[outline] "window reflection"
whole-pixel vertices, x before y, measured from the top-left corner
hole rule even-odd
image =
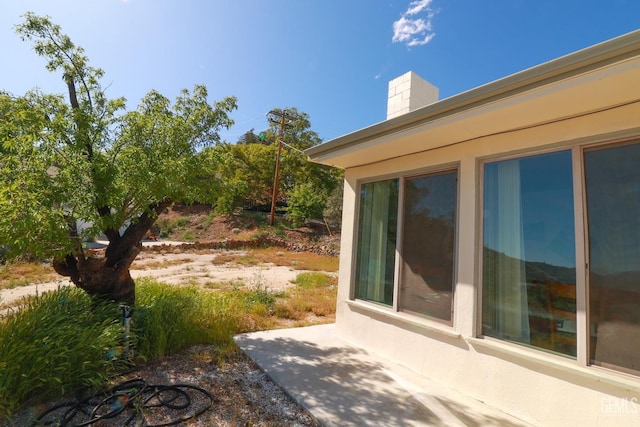
[[[530,345],[572,356],[576,354],[575,244],[571,152],[564,151],[555,153],[490,163],[486,164],[484,170],[483,326],[486,335]]]
[[[399,305],[401,310],[414,312],[450,322],[452,318],[452,307],[456,206],[457,172],[450,172],[407,179],[405,183],[402,252],[402,263]]]

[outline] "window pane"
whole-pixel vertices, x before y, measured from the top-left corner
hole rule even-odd
[[[483,334],[490,336],[526,344],[572,356],[576,354],[575,242],[571,152],[565,151],[548,154],[486,164],[484,171]]]
[[[442,174],[426,176],[406,180],[404,196],[404,207],[402,251],[402,277],[400,287],[399,305],[400,309],[427,315],[450,322],[452,318],[452,302],[453,272],[457,177],[456,171]]]
[[[392,305],[393,301],[395,258],[399,179],[362,184],[361,188],[356,273],[355,285],[357,298]]]
[[[585,152],[585,167],[588,225],[589,260],[590,342],[590,356],[592,363],[637,373],[640,371],[640,143]]]

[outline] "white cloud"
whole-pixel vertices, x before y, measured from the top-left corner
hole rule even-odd
[[[410,2],[409,9],[405,12],[405,16],[418,14],[419,13],[426,9],[428,10],[428,8],[432,0],[418,0],[411,3]]]
[[[429,7],[433,0],[417,0],[411,2],[406,10],[398,20],[393,23],[393,34],[392,43],[405,43],[408,47],[425,45],[431,41],[435,35],[432,28],[432,21],[434,14],[433,10]]]

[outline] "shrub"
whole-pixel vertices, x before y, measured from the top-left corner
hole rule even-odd
[[[311,183],[304,183],[295,187],[289,195],[288,206],[286,209],[287,213],[287,218],[292,222],[293,226],[300,226],[310,219],[318,218],[322,218],[323,212],[325,205],[325,195],[321,192],[317,191]]]
[[[158,231],[159,236],[163,238],[169,237],[173,233],[177,231],[182,230],[190,223],[191,219],[188,217],[178,217],[172,221],[165,218],[158,218],[155,223],[154,226]]]

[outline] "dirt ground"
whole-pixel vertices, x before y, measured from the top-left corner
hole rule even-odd
[[[143,242],[143,250],[132,265],[131,273],[134,278],[151,277],[165,283],[180,285],[193,285],[214,288],[227,284],[243,283],[246,287],[257,285],[273,290],[284,290],[302,270],[295,270],[289,267],[266,264],[247,266],[230,263],[218,263],[215,259],[223,253],[230,254],[229,248],[246,246],[246,242],[282,246],[284,255],[287,251],[306,251],[329,255],[338,255],[340,234],[318,222],[294,229],[281,226],[282,218],[276,217],[276,227],[270,228],[264,226],[268,219],[268,213],[256,213],[226,217],[214,216],[210,207],[206,205],[183,206],[177,205],[161,214],[152,230],[150,237]],[[53,281],[8,289],[0,290],[0,307],[11,306],[26,296],[57,289],[58,287],[72,285],[68,279],[61,277]],[[98,249],[105,247],[107,242],[98,240],[91,247]],[[241,249],[233,252],[241,253]]]
[[[193,285],[214,288],[218,288],[224,285],[242,284],[246,286],[259,286],[277,291],[286,289],[301,271],[284,266],[278,266],[271,264],[263,264],[251,266],[243,266],[231,263],[217,264],[215,259],[223,253],[228,255],[230,251],[216,250],[208,251],[186,252],[184,248],[172,250],[167,242],[161,242],[168,247],[161,251],[143,251],[132,265],[131,274],[134,279],[145,277],[155,278],[160,282],[177,285]],[[26,296],[57,289],[62,286],[72,285],[68,279],[62,277],[54,281],[0,290],[0,305],[9,306],[17,302]],[[243,251],[232,251],[240,256]],[[145,242],[146,245],[152,245],[157,242]]]

